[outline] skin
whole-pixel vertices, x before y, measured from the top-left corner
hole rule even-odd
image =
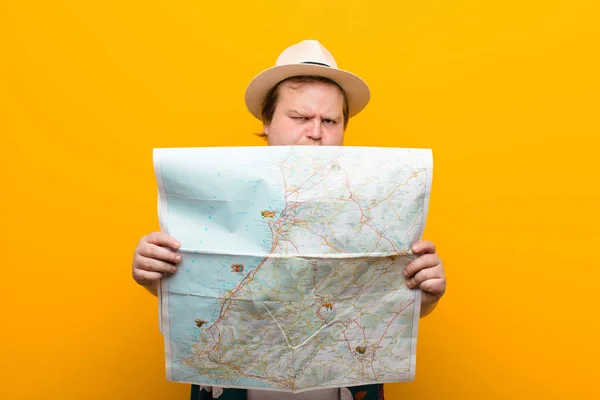
[[[290,145],[337,146],[342,145],[344,136],[343,103],[343,94],[339,88],[331,84],[315,83],[299,85],[287,82],[282,85],[278,102],[271,123],[264,126],[264,132],[267,136],[269,145]]]
[[[271,122],[263,126],[269,146],[284,145],[324,145],[335,146],[342,145],[344,137],[343,94],[340,88],[335,85],[320,82],[302,84],[284,83],[281,88],[279,100]],[[153,232],[141,238],[135,250],[132,265],[132,274],[135,281],[146,288],[156,296],[158,283],[162,276],[175,273],[182,257],[176,252],[180,245],[176,239],[162,232]],[[429,241],[420,241],[412,245],[412,251],[417,257],[403,270],[407,287],[413,289],[418,288],[422,290],[421,318],[432,312],[446,291],[446,279],[442,263],[434,244]]]

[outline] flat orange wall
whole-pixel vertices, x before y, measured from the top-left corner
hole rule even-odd
[[[262,145],[252,133],[262,129],[246,110],[242,99],[246,84],[259,71],[273,63],[281,49],[303,39],[318,39],[334,53],[339,63],[366,78],[372,89],[372,104],[349,124],[346,145],[432,147],[435,159],[433,192],[426,236],[437,244],[448,274],[448,292],[439,308],[420,324],[416,382],[387,385],[387,399],[599,398],[599,264],[598,260],[600,181],[599,71],[600,7],[596,1],[405,1],[384,3],[372,1],[267,1],[243,3],[188,1],[42,1],[0,1],[0,181],[2,322],[0,332],[0,399],[187,399],[189,386],[165,382],[162,338],[158,330],[156,300],[134,284],[129,270],[135,244],[143,234],[158,229],[152,147]]]

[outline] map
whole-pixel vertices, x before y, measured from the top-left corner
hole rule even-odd
[[[430,149],[379,148],[375,147],[265,146],[257,147],[170,148],[154,149],[154,168],[158,189],[158,212],[161,230],[179,240],[182,258],[177,272],[161,280],[159,294],[160,327],[165,341],[166,372],[168,381],[223,387],[301,392],[306,390],[414,380],[421,291],[408,289],[401,271],[415,258],[409,247],[422,238],[426,220],[432,179],[432,155]]]

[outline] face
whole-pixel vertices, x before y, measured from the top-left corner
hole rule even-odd
[[[342,145],[344,133],[343,107],[344,99],[341,89],[333,84],[319,82],[298,84],[291,82],[284,82],[280,88],[279,97],[271,123],[264,126],[264,131],[267,136],[269,145],[314,145],[335,146]]]

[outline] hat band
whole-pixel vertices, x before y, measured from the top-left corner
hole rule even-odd
[[[304,61],[306,62],[300,62],[303,64],[310,64],[323,66],[328,67],[330,67],[330,65],[324,63],[308,61]]]

